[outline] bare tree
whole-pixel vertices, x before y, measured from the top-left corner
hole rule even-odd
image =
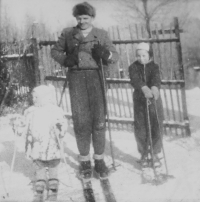
[[[184,3],[185,5],[185,7],[188,0],[125,0],[124,2],[131,10],[135,11],[136,15],[145,23],[145,27],[149,37],[151,37],[151,30],[150,26],[151,22],[154,18],[164,16],[168,14],[172,11],[172,7],[173,8],[179,4],[183,5]],[[187,15],[185,12],[185,16]]]

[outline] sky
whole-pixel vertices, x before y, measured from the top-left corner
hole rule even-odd
[[[19,27],[23,26],[25,22],[28,15],[32,17],[32,22],[43,23],[54,32],[58,31],[64,27],[69,26],[76,24],[75,18],[72,15],[72,9],[75,4],[85,1],[83,0],[1,0],[2,8],[0,10],[6,12],[9,17],[13,22],[13,23]],[[114,0],[86,0],[96,8],[97,15],[94,22],[96,26],[106,28],[120,24],[120,26],[127,23],[127,20],[130,24],[134,20],[129,17],[133,12],[127,8],[126,9],[124,1]],[[200,6],[200,1],[193,1],[186,5],[188,6],[180,5],[176,8],[175,7],[175,12],[171,10],[171,11],[163,20],[172,15],[177,15],[183,12],[191,11],[189,16],[200,18],[199,12]]]
[[[2,11],[6,12],[10,19],[19,27],[23,26],[25,22],[27,14],[33,18],[33,22],[38,23],[42,22],[46,24],[53,32],[67,26],[76,24],[75,18],[72,15],[72,9],[74,5],[84,1],[76,0],[2,0]],[[88,0],[87,2],[93,5],[96,9],[97,15],[94,21],[96,26],[103,27],[105,28],[116,24],[115,20],[112,16],[115,12],[115,8],[114,4],[112,0],[108,1],[102,0]]]

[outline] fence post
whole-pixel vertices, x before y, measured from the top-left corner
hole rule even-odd
[[[179,67],[179,71],[181,75],[181,79],[185,81],[184,71],[183,61],[182,56],[182,51],[180,35],[180,31],[178,19],[176,16],[174,19],[175,35],[177,37],[178,41],[176,44],[176,46],[178,57]],[[185,82],[181,85],[182,104],[183,106],[183,116],[185,123],[186,134],[189,136],[191,136],[191,132],[190,130],[188,114],[187,109],[186,99],[185,86]]]
[[[34,76],[35,86],[36,86],[40,85],[41,81],[40,77],[39,62],[39,57],[37,43],[37,39],[35,38],[31,38],[32,47],[33,59]]]

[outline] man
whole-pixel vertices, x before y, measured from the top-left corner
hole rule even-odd
[[[95,28],[92,23],[95,17],[95,8],[86,2],[84,2],[74,6],[73,11],[73,15],[77,21],[77,25],[78,26],[64,29],[56,44],[52,49],[51,54],[54,59],[63,66],[68,67],[68,77],[71,102],[72,114],[76,139],[79,152],[80,152],[79,158],[80,162],[80,173],[83,178],[90,178],[92,173],[90,157],[90,144],[92,139],[94,150],[94,156],[93,156],[95,165],[94,170],[98,173],[100,177],[107,177],[108,171],[104,161],[105,139],[105,132],[106,128],[105,119],[106,112],[105,105],[105,100],[103,88],[102,79],[100,68],[100,59],[103,63],[106,70],[108,64],[117,62],[118,58],[118,54],[116,50],[108,36],[107,32],[101,29]]]

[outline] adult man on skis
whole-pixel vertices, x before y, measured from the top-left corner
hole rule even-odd
[[[106,70],[108,64],[117,62],[118,58],[118,54],[116,50],[108,36],[107,32],[101,29],[94,27],[92,24],[96,14],[95,12],[95,8],[86,2],[84,2],[74,6],[73,11],[73,15],[77,21],[77,26],[64,29],[56,44],[51,50],[51,54],[54,59],[63,66],[68,68],[68,77],[71,102],[72,114],[76,139],[79,152],[80,168],[80,173],[83,178],[90,178],[92,173],[90,157],[90,144],[92,139],[94,150],[94,156],[93,156],[95,165],[94,170],[102,177],[106,177],[108,174],[108,169],[104,161],[105,139],[105,131],[106,127],[105,120],[106,111],[105,106],[105,101],[101,74],[99,66],[101,59]]]

